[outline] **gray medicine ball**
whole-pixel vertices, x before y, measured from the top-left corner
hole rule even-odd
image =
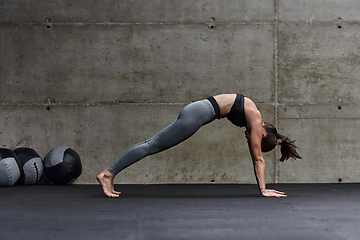
[[[36,184],[40,179],[43,173],[43,165],[42,160],[38,153],[33,149],[29,148],[22,147],[14,150],[15,155],[16,154],[20,161],[20,166],[21,174],[19,179],[16,183],[16,185],[27,185]]]
[[[59,185],[71,184],[73,182],[81,175],[82,171],[82,166],[81,162],[80,157],[75,151],[67,147],[59,146],[54,148],[45,156],[44,161],[44,173],[46,177],[51,183]]]
[[[19,168],[20,162],[18,158],[15,153],[11,150],[6,148],[0,148],[0,186],[13,186],[20,177],[21,173]]]

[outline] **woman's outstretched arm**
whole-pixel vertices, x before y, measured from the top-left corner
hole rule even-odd
[[[246,114],[247,125],[247,129],[245,132],[246,137],[248,141],[249,150],[250,152],[254,168],[255,177],[258,184],[259,189],[261,192],[262,196],[267,197],[286,197],[285,193],[274,190],[270,190],[266,189],[265,182],[265,162],[263,158],[261,147],[262,138],[267,135],[263,127],[263,123],[262,119],[261,114],[257,109],[254,103],[250,100],[246,99],[247,102],[245,106]]]
[[[260,155],[259,153],[256,149],[258,148],[252,144],[251,145],[251,140],[248,140],[248,142],[249,148],[253,163],[255,176],[258,184],[259,189],[263,197],[287,197],[284,192],[280,192],[275,190],[266,189],[265,178],[265,162],[262,156],[261,149],[260,147]]]

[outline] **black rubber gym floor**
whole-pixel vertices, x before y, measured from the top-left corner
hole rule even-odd
[[[8,240],[15,239],[68,239],[119,239],[123,240],[130,239],[138,240],[147,239],[246,239],[308,239],[360,239],[360,184],[277,184],[268,186],[288,193],[288,198],[268,198],[260,197],[256,185],[219,184],[199,185],[116,185],[116,190],[122,191],[120,198],[107,198],[102,192],[100,185],[71,185],[65,186],[43,185],[4,187],[0,188],[0,239]]]

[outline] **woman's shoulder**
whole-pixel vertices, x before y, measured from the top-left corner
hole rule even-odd
[[[244,96],[244,108],[247,108],[253,110],[258,110],[256,104],[248,97]]]
[[[262,117],[260,112],[255,104],[250,98],[246,97],[244,99],[244,108],[245,116],[247,123],[257,123],[258,121],[262,121]]]

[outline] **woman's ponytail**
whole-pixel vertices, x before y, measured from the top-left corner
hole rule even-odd
[[[282,162],[290,158],[296,160],[296,158],[301,159],[300,155],[297,153],[296,148],[297,148],[295,144],[294,145],[295,140],[293,141],[288,138],[288,137],[278,134],[277,135],[277,139],[281,139],[280,143],[278,143],[276,144],[281,146],[281,157],[279,160]]]
[[[277,144],[281,146],[281,152],[282,156],[279,160],[282,162],[290,158],[295,159],[301,159],[300,155],[297,153],[296,148],[297,148],[295,144],[293,143],[296,142],[289,139],[289,138],[280,134],[278,134],[277,130],[274,125],[266,122],[265,121],[264,126],[266,132],[266,136],[262,139],[262,150],[263,152],[267,152],[275,148]],[[277,141],[280,139],[280,142]]]

